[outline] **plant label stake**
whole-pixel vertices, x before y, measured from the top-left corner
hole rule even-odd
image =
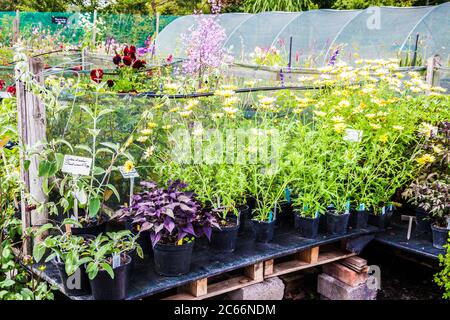
[[[409,241],[411,236],[412,226],[412,222],[415,221],[415,217],[413,216],[406,215],[402,215],[401,218],[402,221],[404,221],[408,220],[409,222],[408,224],[407,239]]]
[[[288,187],[286,187],[285,190],[285,198],[288,203],[291,203],[291,196],[290,191]]]
[[[269,222],[274,221],[276,220],[277,210],[277,202],[275,202],[274,207],[273,218],[272,215],[269,216],[270,220]]]
[[[120,266],[121,263],[120,254],[114,254],[113,257],[112,264],[112,268],[115,269]]]
[[[343,139],[346,141],[353,142],[361,142],[363,133],[364,132],[360,130],[350,129],[346,129],[345,131],[345,135]]]
[[[74,212],[75,220],[78,221],[78,204],[79,198],[83,196],[78,189],[77,183],[79,176],[84,175],[86,176],[90,174],[91,167],[92,163],[92,158],[81,157],[70,155],[64,155],[63,165],[61,169],[62,172],[70,174],[73,176],[74,184],[74,206],[73,210]],[[66,230],[69,234],[71,231],[71,226],[66,226]]]
[[[123,178],[126,179],[130,179],[130,183],[129,200],[129,206],[133,205],[132,204],[132,200],[134,192],[134,190],[135,178],[139,177],[139,175],[135,168],[134,168],[128,172],[124,170],[124,168],[123,167],[119,167],[119,171],[121,172]]]

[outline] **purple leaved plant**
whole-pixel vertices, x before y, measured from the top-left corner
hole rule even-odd
[[[183,191],[188,185],[178,180],[176,181],[169,181],[166,189],[158,187],[156,183],[144,181],[140,183],[144,190],[133,196],[133,205],[130,207],[122,207],[121,214],[118,220],[131,220],[132,225],[139,226],[139,232],[149,231],[153,247],[159,242],[166,244],[175,244],[186,237],[198,237],[205,236],[210,239],[212,226],[217,226],[216,220],[208,211],[202,210],[201,205],[196,201],[194,192]]]

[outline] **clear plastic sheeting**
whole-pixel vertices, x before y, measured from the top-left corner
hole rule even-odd
[[[314,10],[303,12],[268,12],[256,14],[222,14],[218,16],[218,21],[225,29],[228,37],[223,47],[230,49],[237,62],[252,62],[251,56],[256,47],[267,48],[273,46],[288,56],[290,39],[292,36],[292,49],[291,54],[293,66],[306,67],[315,67],[326,65],[335,51],[339,49],[340,59],[352,64],[357,59],[374,59],[403,58],[408,54],[410,59],[415,47],[416,37],[418,33],[417,59],[421,63],[428,57],[435,54],[441,55],[443,61],[448,61],[450,56],[450,2],[435,6],[403,8],[391,7],[373,7],[363,10]],[[158,54],[163,55],[174,54],[182,59],[185,55],[184,48],[180,41],[181,35],[187,32],[196,22],[195,16],[185,16],[174,21],[161,32],[157,39]]]

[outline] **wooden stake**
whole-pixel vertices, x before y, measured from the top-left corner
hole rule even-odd
[[[17,43],[20,37],[20,11],[18,10],[16,10],[16,16],[14,20],[13,21],[13,38],[12,40],[13,44]]]
[[[35,226],[37,227],[45,224],[48,220],[48,212],[46,208],[40,213],[35,210],[27,210],[26,194],[31,195],[29,201],[37,205],[46,204],[48,200],[42,188],[43,179],[38,176],[38,171],[39,163],[38,154],[42,151],[42,147],[35,148],[36,154],[26,158],[25,150],[28,150],[41,141],[45,141],[46,137],[46,128],[45,107],[36,95],[26,90],[25,84],[19,80],[16,80],[17,103],[18,113],[18,124],[20,155],[20,174],[23,185],[21,189],[21,210],[23,233],[25,233],[27,228]],[[43,68],[43,61],[32,57],[29,61],[30,72],[34,75],[34,78],[38,83],[43,84],[43,78],[42,74]],[[31,243],[30,239],[24,238],[24,243],[23,250],[25,255],[31,254]],[[29,165],[28,170],[25,170],[25,161],[29,161]],[[16,75],[19,75],[20,70],[16,70]]]
[[[438,81],[437,80],[435,76],[434,69],[439,66],[440,66],[440,57],[439,55],[435,55],[427,59],[427,61],[426,68],[427,66],[426,73],[426,83],[431,86],[434,86],[434,83]]]
[[[158,11],[156,14],[156,19],[155,34],[155,38],[157,37],[159,33],[160,23],[160,14]]]
[[[97,10],[94,10],[93,22],[93,26],[92,43],[92,48],[95,48],[96,42],[96,35],[97,19]]]

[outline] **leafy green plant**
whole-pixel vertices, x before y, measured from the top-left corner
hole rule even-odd
[[[434,275],[434,280],[436,284],[444,290],[443,297],[445,299],[450,299],[450,236],[449,239],[449,243],[444,247],[448,250],[447,251],[445,255],[439,255],[439,263],[441,268],[442,266],[442,270],[438,273]]]
[[[125,255],[135,250],[140,258],[143,258],[143,254],[142,249],[137,242],[137,236],[133,236],[130,231],[126,230],[115,233],[108,233],[105,235],[99,235],[96,239],[92,241],[87,249],[83,254],[86,258],[87,262],[86,269],[89,279],[94,279],[100,270],[105,270],[114,280],[113,257],[117,255],[121,258],[121,263],[124,262]]]

